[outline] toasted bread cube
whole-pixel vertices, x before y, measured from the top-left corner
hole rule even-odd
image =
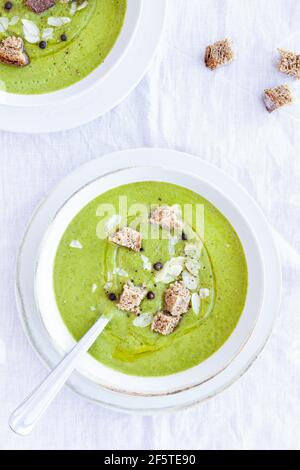
[[[172,316],[166,312],[159,312],[154,318],[152,322],[151,328],[152,330],[165,336],[170,335],[175,329],[179,323],[180,321],[180,317],[176,317]]]
[[[206,66],[212,70],[214,70],[219,67],[227,64],[233,61],[235,57],[231,42],[227,39],[225,39],[208,46],[205,53],[205,62]]]
[[[281,107],[294,102],[294,99],[291,91],[288,85],[282,85],[277,87],[265,90],[264,95],[264,101],[266,108],[270,113]]]
[[[284,50],[282,49],[278,49],[279,52],[281,57],[280,58],[278,66],[279,70],[284,73],[288,75],[296,77],[298,79],[300,79],[300,55],[293,52]]]
[[[137,231],[129,227],[123,227],[121,229],[109,236],[109,240],[114,243],[120,246],[125,247],[134,251],[139,252],[141,249],[142,238],[141,234]]]
[[[17,66],[19,67],[23,67],[29,64],[29,59],[24,48],[24,43],[22,39],[14,36],[10,36],[0,42],[0,63]]]
[[[35,13],[39,14],[49,9],[55,5],[55,0],[26,0],[25,3],[27,7]]]
[[[178,211],[176,207],[164,206],[156,208],[151,212],[150,219],[151,224],[160,226],[165,229],[169,230],[174,229],[178,229],[182,228],[182,222],[178,216]]]
[[[130,283],[125,284],[119,302],[117,306],[120,310],[124,311],[128,311],[138,315],[141,313],[139,307],[142,301],[146,297],[147,289],[143,286],[135,286],[132,282],[128,282]]]
[[[167,289],[165,293],[165,310],[171,315],[176,317],[182,315],[188,311],[190,301],[191,297],[190,291],[185,287],[182,282],[176,282]]]

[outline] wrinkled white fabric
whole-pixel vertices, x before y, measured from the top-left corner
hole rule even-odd
[[[298,103],[271,115],[265,111],[261,98],[264,88],[290,82],[298,95],[300,83],[279,73],[275,66],[277,47],[289,47],[300,51],[300,0],[170,0],[165,30],[157,56],[146,76],[132,94],[118,107],[103,117],[78,129],[52,135],[16,135],[0,132],[0,197],[1,220],[0,243],[0,448],[14,449],[279,449],[299,448],[300,438],[300,309],[299,274],[300,270],[300,96]],[[220,167],[243,185],[261,206],[272,225],[281,254],[284,282],[282,307],[271,338],[260,357],[246,374],[225,392],[191,410],[153,417],[131,416],[105,410],[83,400],[65,388],[33,433],[25,439],[14,435],[7,426],[8,415],[45,375],[46,370],[32,350],[23,332],[17,313],[14,296],[15,266],[17,250],[27,222],[36,204],[67,174],[82,163],[111,151],[142,146],[167,147],[192,153]],[[234,39],[238,59],[232,64],[213,73],[203,66],[203,56],[206,45],[225,36]]]

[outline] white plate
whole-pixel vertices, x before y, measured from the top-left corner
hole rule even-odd
[[[104,114],[122,101],[138,83],[146,72],[158,45],[163,29],[166,7],[166,0],[129,0],[127,17],[124,27],[116,44],[105,63],[80,82],[63,90],[49,94],[30,96],[9,95],[2,92],[0,96],[0,129],[12,132],[35,133],[54,132],[70,129],[86,123]]]
[[[73,375],[69,383],[72,388],[86,397],[103,404],[121,409],[145,412],[183,407],[202,400],[217,393],[242,374],[261,350],[270,332],[280,300],[281,282],[280,265],[270,229],[260,210],[243,189],[217,169],[195,157],[167,150],[142,149],[116,153],[88,163],[65,179],[38,209],[29,227],[23,243],[18,265],[18,295],[22,319],[33,346],[50,367],[57,363],[63,353],[71,348],[74,342],[63,323],[58,312],[52,290],[52,268],[55,251],[61,235],[77,211],[98,194],[108,189],[128,182],[148,180],[161,180],[180,184],[200,193],[218,207],[228,218],[241,238],[246,254],[249,272],[249,290],[245,309],[236,329],[221,349],[201,364],[187,371],[166,377],[154,378],[129,377],[103,366],[88,355],[81,361],[77,373]],[[38,257],[36,247],[40,247]],[[35,306],[38,302],[40,310]]]

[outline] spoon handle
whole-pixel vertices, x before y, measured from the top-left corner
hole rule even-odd
[[[111,319],[100,318],[81,339],[77,344],[64,358],[48,376],[33,392],[11,415],[9,420],[9,424],[12,430],[18,434],[23,435],[28,435],[61,389],[75,368],[79,360],[83,355],[92,345],[99,335],[104,329]]]

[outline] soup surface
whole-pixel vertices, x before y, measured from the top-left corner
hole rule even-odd
[[[5,9],[5,1],[0,0],[0,41],[8,37],[14,36],[22,38],[30,63],[24,67],[18,67],[0,63],[0,89],[19,94],[38,94],[51,92],[65,88],[81,80],[102,64],[114,45],[122,28],[126,12],[127,0],[92,0],[63,3],[57,0],[55,6],[39,14],[35,13],[28,8],[23,0],[13,0],[13,6],[9,11]],[[77,11],[73,6],[77,4]]]
[[[245,304],[248,277],[246,260],[242,245],[234,229],[225,217],[210,203],[199,195],[185,188],[166,183],[146,182],[132,184],[116,188],[98,197],[81,210],[65,231],[57,251],[54,268],[54,287],[58,308],[67,327],[75,339],[79,340],[100,315],[112,315],[112,320],[90,350],[93,357],[109,367],[127,374],[142,376],[162,376],[185,370],[202,362],[220,348],[235,329]],[[151,320],[164,309],[166,290],[176,282],[184,283],[190,291],[191,299],[189,306],[173,333],[165,336],[151,329]],[[137,252],[117,245],[109,240],[108,235],[118,225],[123,226],[127,215],[126,226],[133,226],[143,234],[141,251]],[[174,207],[184,222],[183,228],[170,233],[148,222],[152,210],[156,207]],[[148,294],[140,303],[140,316],[119,309],[118,305],[124,286],[129,282],[137,286],[145,286]],[[190,267],[187,262],[186,254],[194,258],[193,250],[197,252],[198,259]],[[178,261],[184,263],[181,270],[165,272],[167,266],[178,266]]]

